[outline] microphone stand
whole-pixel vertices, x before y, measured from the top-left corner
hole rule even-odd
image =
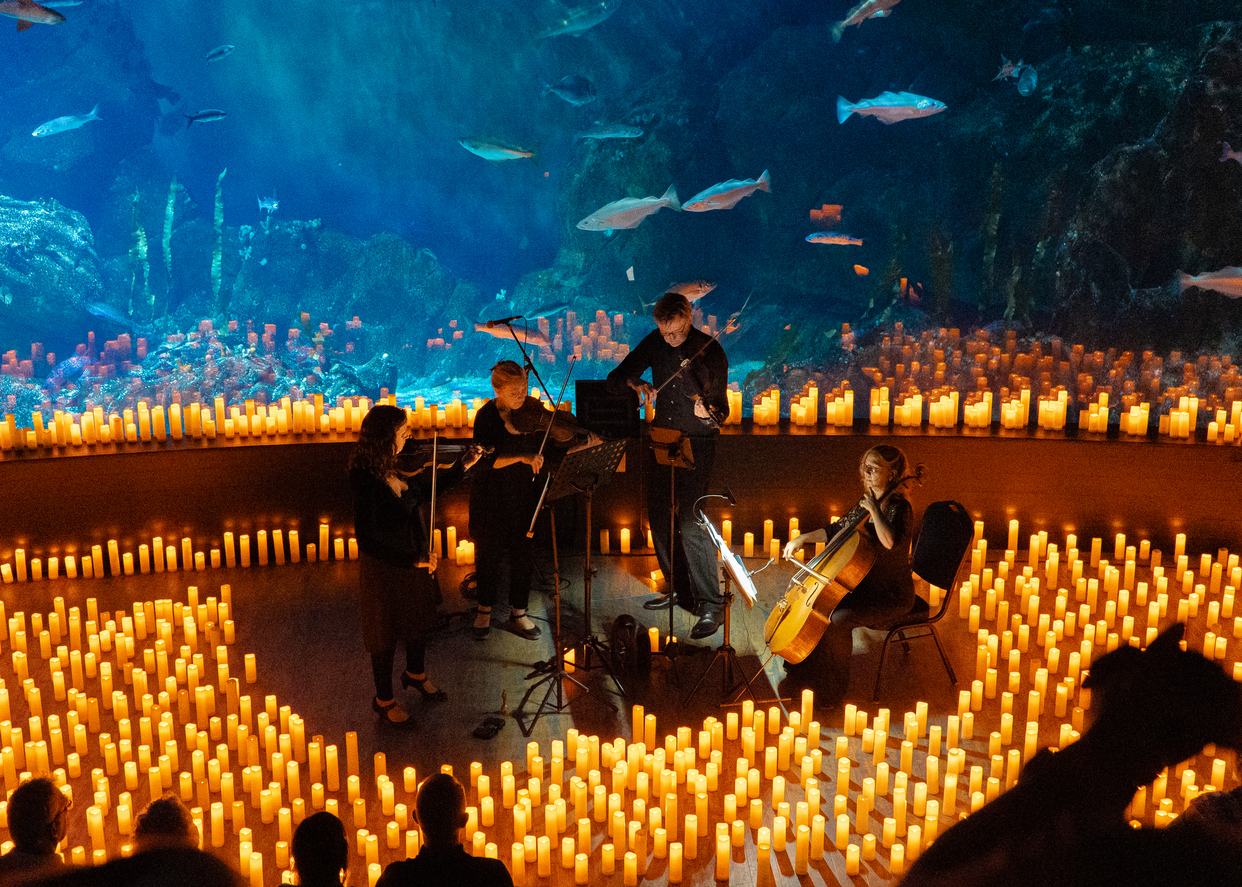
[[[552,400],[546,385],[531,360],[521,338],[519,338],[513,327],[512,323],[508,320],[496,322],[504,325],[508,329],[511,336],[517,345],[524,359],[523,364],[525,370],[534,375],[534,376],[545,396]],[[553,405],[555,408],[555,401]]]

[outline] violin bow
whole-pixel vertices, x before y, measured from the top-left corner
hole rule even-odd
[[[732,332],[738,328],[738,321],[752,296],[748,296],[742,307],[727,319],[725,326],[718,331],[693,355],[682,360],[677,370],[655,390],[655,396],[682,373],[691,363],[703,354],[710,345],[718,340],[720,336]],[[716,420],[713,414],[713,422],[718,426],[722,421]],[[714,412],[704,404],[710,413]]]
[[[552,477],[552,472],[547,472],[545,484],[533,513],[530,525],[526,534],[527,538],[533,538],[537,519],[545,501]],[[559,403],[575,366],[575,358],[571,355],[565,379],[558,395],[557,403]],[[551,416],[537,455],[542,455],[551,431],[556,416]],[[532,483],[537,475],[532,472]],[[557,408],[554,403],[553,409]]]
[[[429,533],[428,551],[430,564],[430,554],[434,549],[435,515],[438,466],[438,431],[434,431],[433,436],[432,463]]]

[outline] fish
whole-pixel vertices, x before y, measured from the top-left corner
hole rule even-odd
[[[866,266],[855,264],[853,267],[856,275],[861,276],[865,276],[869,275],[869,270]]]
[[[874,98],[851,103],[838,95],[837,108],[838,123],[843,123],[851,114],[870,115],[887,124],[909,119],[929,116],[946,110],[947,105],[937,100],[907,92],[894,93],[886,90]]]
[[[75,355],[57,364],[44,380],[44,388],[51,393],[57,391],[73,380],[79,378],[85,371],[90,361],[87,356],[79,354]]]
[[[44,123],[35,129],[32,134],[35,137],[44,137],[70,131],[78,128],[93,120],[100,120],[97,114],[98,104],[87,114],[63,116]]]
[[[826,232],[817,232],[809,235],[805,238],[807,242],[813,243],[833,245],[863,245],[863,240],[844,233],[828,231]]]
[[[0,14],[17,19],[17,28],[19,32],[30,28],[34,24],[57,24],[65,21],[65,17],[57,11],[32,0],[3,0],[0,4]]]
[[[582,106],[595,100],[597,96],[595,85],[587,78],[578,74],[572,74],[564,77],[555,84],[544,87],[540,97],[553,93],[575,107]]]
[[[509,146],[493,140],[467,138],[459,140],[459,144],[467,150],[476,155],[490,161],[497,161],[521,159],[536,159],[537,152]]]
[[[184,115],[187,119],[187,129],[195,122],[211,122],[220,120],[228,115],[225,111],[217,109],[204,109],[193,115]]]
[[[625,124],[601,124],[597,123],[593,127],[575,136],[575,140],[588,139],[603,139],[620,138],[625,139],[641,137],[644,131],[639,127]]]
[[[84,0],[46,0],[41,4],[48,8],[56,8],[71,7],[81,5]]]
[[[579,222],[576,227],[581,230],[594,231],[603,231],[610,236],[613,230],[635,228],[648,216],[667,206],[678,212],[682,209],[674,186],[670,185],[661,197],[625,198],[610,203],[597,210]]]
[[[1229,266],[1213,272],[1208,272],[1194,276],[1179,271],[1177,277],[1179,292],[1183,292],[1190,287],[1196,287],[1217,292],[1233,300],[1242,297],[1242,268],[1234,266]]]
[[[1011,62],[1002,53],[1002,64],[999,69],[998,73],[992,80],[1003,80],[1012,77],[1018,77],[1018,70],[1024,67],[1024,63],[1021,59],[1016,63]]]
[[[527,319],[534,320],[551,317],[563,313],[569,309],[571,303],[563,301],[541,307],[539,310],[530,313],[526,315]]]
[[[273,213],[278,210],[279,202],[274,193],[270,198],[257,197],[258,207],[261,211],[266,212],[269,216]]]
[[[536,44],[555,36],[567,34],[576,37],[606,20],[614,13],[619,5],[619,0],[601,0],[601,2],[588,4],[574,8],[564,17],[536,36]]]
[[[219,61],[232,52],[236,47],[231,44],[223,44],[207,52],[204,58],[207,62]]]
[[[502,325],[490,327],[485,323],[475,322],[475,331],[486,333],[501,340],[511,340],[515,335],[521,343],[541,348],[548,348],[551,344],[547,338],[537,330]]]
[[[1030,65],[1026,65],[1021,70],[1017,77],[1017,88],[1019,93],[1024,96],[1029,96],[1035,91],[1038,79],[1036,69]]]
[[[717,284],[704,280],[696,280],[688,282],[673,284],[666,288],[665,293],[677,293],[683,295],[692,303],[702,298],[716,288]]]
[[[769,173],[766,169],[756,180],[731,180],[717,184],[701,192],[682,206],[683,210],[694,212],[728,209],[732,208],[742,199],[759,190],[770,192],[771,180]]]
[[[1219,158],[1220,162],[1225,162],[1232,159],[1242,165],[1242,151],[1237,151],[1233,150],[1228,142],[1223,142],[1223,148],[1221,157]]]
[[[847,14],[846,18],[836,23],[832,29],[833,42],[839,42],[845,29],[850,26],[858,25],[870,18],[884,17],[891,13],[891,9],[901,0],[863,0]]]
[[[126,328],[131,327],[131,320],[109,304],[102,302],[87,302],[82,306],[86,311],[95,316]]]

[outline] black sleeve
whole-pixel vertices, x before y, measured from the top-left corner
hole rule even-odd
[[[729,408],[727,391],[728,383],[728,358],[722,346],[717,341],[708,346],[701,357],[707,371],[705,380],[702,385],[706,400],[715,411],[727,415]]]
[[[411,511],[417,505],[416,496],[407,495],[398,500],[387,485],[364,472],[355,470],[351,475],[355,512],[355,534],[361,550],[370,556],[407,566],[415,562],[416,554],[411,545],[410,521],[415,518]]]
[[[613,394],[623,394],[627,390],[629,381],[638,381],[642,375],[652,364],[652,336],[659,334],[657,330],[645,337],[606,377],[607,390]]]

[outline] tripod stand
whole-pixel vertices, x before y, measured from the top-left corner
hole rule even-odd
[[[663,654],[672,661],[678,657],[679,643],[674,631],[674,618],[677,605],[675,570],[675,560],[677,544],[676,527],[680,512],[676,492],[676,470],[680,468],[694,470],[694,460],[689,437],[674,429],[652,427],[650,431],[651,445],[657,464],[669,466],[670,502],[668,536],[669,540],[668,559],[669,567],[667,596],[668,600],[669,622],[667,640]]]
[[[514,714],[523,735],[530,737],[539,718],[546,714],[563,712],[568,706],[564,685],[567,680],[578,686],[588,695],[598,699],[616,712],[616,707],[609,701],[596,696],[587,685],[569,673],[566,667],[566,655],[577,645],[566,648],[562,643],[561,620],[560,574],[554,512],[550,512],[553,553],[555,620],[553,624],[555,651],[553,657],[545,663],[539,663],[527,678],[541,677],[528,688]],[[600,477],[614,474],[624,448],[624,440],[600,445],[566,455],[561,465],[549,480],[543,499],[544,505],[566,495],[591,489],[598,485]],[[523,710],[535,691],[544,684],[547,688],[540,703],[528,717]],[[588,554],[590,540],[588,507]],[[589,635],[589,621],[585,629]]]

